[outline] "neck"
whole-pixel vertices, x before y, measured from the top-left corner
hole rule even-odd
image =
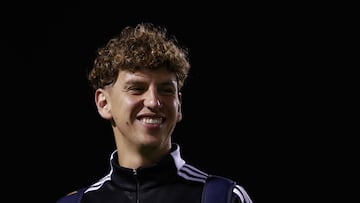
[[[171,148],[171,144],[167,144],[166,146],[157,146],[153,147],[145,146],[137,147],[139,148],[127,147],[130,145],[117,144],[118,158],[119,165],[126,168],[136,169],[140,167],[144,167],[151,166],[157,163],[165,156],[169,153]]]

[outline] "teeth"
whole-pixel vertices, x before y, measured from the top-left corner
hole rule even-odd
[[[162,118],[143,118],[142,121],[143,123],[148,124],[160,124],[162,122]]]

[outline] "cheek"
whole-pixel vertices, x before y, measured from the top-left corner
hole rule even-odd
[[[181,113],[181,105],[179,101],[178,100],[174,100],[176,101],[172,101],[170,104],[172,105],[167,108],[172,110],[170,111],[174,111],[172,112],[176,115],[180,113]]]
[[[131,117],[135,117],[140,110],[144,107],[143,102],[141,99],[134,97],[129,98],[119,99],[118,103],[119,109],[122,113],[127,113],[131,114]]]
[[[125,108],[128,107],[132,106],[139,105],[140,102],[141,104],[141,98],[138,96],[132,96],[125,93],[121,94],[119,94],[112,98],[113,105],[124,106]]]

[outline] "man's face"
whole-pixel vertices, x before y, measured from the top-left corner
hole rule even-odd
[[[102,116],[107,119],[114,121],[113,128],[116,138],[128,145],[136,147],[149,146],[147,147],[169,146],[171,142],[170,136],[176,125],[182,118],[180,93],[179,93],[175,74],[163,69],[156,70],[143,70],[132,73],[127,71],[120,71],[117,80],[113,86],[106,87],[97,96],[97,101],[104,99],[104,105],[102,105],[102,112],[106,112]]]

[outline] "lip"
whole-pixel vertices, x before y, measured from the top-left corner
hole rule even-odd
[[[150,113],[144,113],[137,116],[137,120],[144,126],[149,127],[158,127],[164,123],[166,119],[165,116],[159,115],[160,114]]]
[[[150,117],[148,116],[143,116],[139,119],[143,124],[148,125],[159,125],[163,123],[164,122],[164,118],[163,117],[155,116]]]

